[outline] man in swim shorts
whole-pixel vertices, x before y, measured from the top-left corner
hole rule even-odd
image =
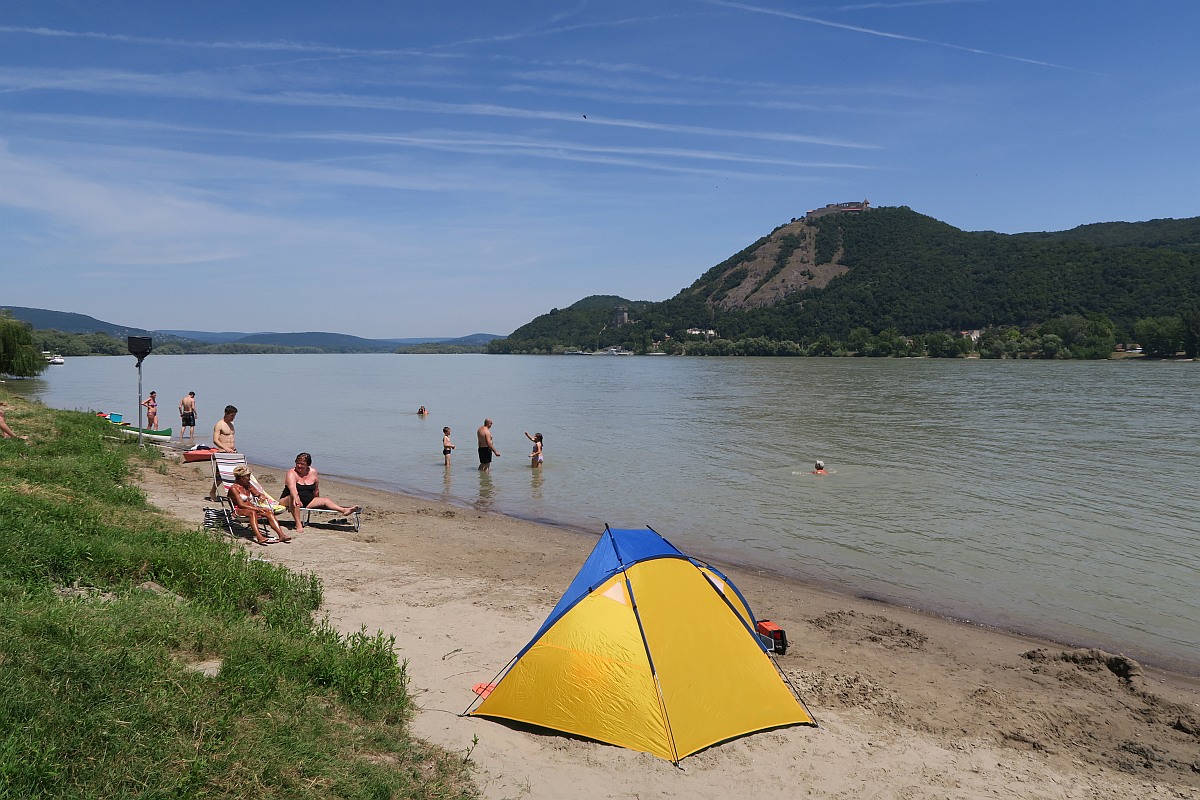
[[[181,440],[185,437],[185,433],[190,427],[191,431],[190,437],[194,438],[194,431],[196,419],[195,392],[193,391],[181,399],[178,409],[181,417]]]
[[[493,454],[498,457],[500,455],[499,451],[495,449],[492,434],[490,429],[494,421],[487,417],[482,425],[477,430],[478,449],[480,462],[479,471],[490,471],[490,466]]]
[[[219,452],[230,453],[236,453],[235,429],[233,423],[238,411],[234,405],[226,405],[224,417],[215,424],[213,432],[213,443]],[[218,484],[214,474],[214,481],[207,499],[213,502],[217,501]]]

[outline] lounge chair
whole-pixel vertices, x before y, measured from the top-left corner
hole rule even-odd
[[[342,514],[333,509],[300,507],[300,510],[304,516],[302,524],[308,526],[311,514],[332,515],[332,518],[328,520],[328,523],[336,522],[337,518],[345,518],[357,533],[361,527],[361,513],[362,509],[358,508],[349,514]]]
[[[241,514],[228,496],[228,491],[235,479],[233,472],[236,467],[247,465],[245,454],[216,452],[212,456],[214,480],[219,489],[217,496],[220,508],[215,510],[210,508],[205,508],[205,524],[209,525],[218,517],[230,535],[237,536],[237,527],[245,528],[248,524],[248,518]],[[272,510],[277,514],[283,511],[284,507],[262,488],[255,477],[251,474],[251,484],[265,495],[272,504]],[[274,537],[274,532],[267,528],[264,521],[260,519],[260,526],[264,527],[268,538]]]

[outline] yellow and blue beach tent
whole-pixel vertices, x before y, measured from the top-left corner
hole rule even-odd
[[[674,762],[714,744],[768,728],[816,723],[786,683],[754,629],[755,620],[746,600],[728,578],[714,568],[685,555],[651,529],[607,528],[562,598],[530,641],[486,688],[478,689],[483,699],[466,714],[509,720],[557,730],[659,756]]]

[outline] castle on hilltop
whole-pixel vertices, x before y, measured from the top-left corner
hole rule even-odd
[[[856,214],[869,210],[870,205],[868,200],[864,200],[860,202],[855,202],[831,203],[820,209],[809,210],[806,215],[805,219],[813,219],[830,214],[839,213],[851,213]]]

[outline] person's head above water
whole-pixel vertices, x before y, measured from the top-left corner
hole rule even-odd
[[[819,470],[823,470],[825,465],[823,461],[819,460],[818,459],[815,463],[815,469]]]

